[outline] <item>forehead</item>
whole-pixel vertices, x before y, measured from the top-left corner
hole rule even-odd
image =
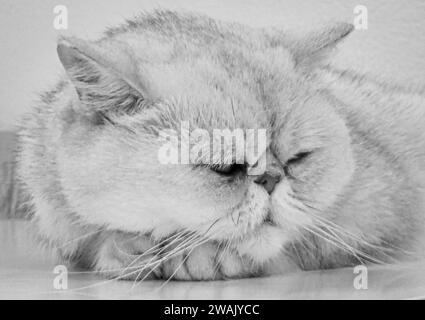
[[[139,60],[142,75],[159,96],[162,103],[156,108],[174,115],[167,120],[182,121],[188,121],[199,127],[209,128],[208,126],[232,128],[264,128],[268,126],[269,122],[271,107],[277,104],[278,94],[285,82],[285,68],[289,69],[287,52],[276,48],[248,47],[231,45],[222,43],[209,48],[187,45],[183,46],[178,43],[168,43],[156,48],[152,53]]]
[[[283,48],[270,45],[265,37],[259,34],[246,37],[247,41],[223,39],[209,42],[185,36],[171,36],[144,29],[142,32],[121,34],[119,39],[130,46],[137,59],[141,80],[147,82],[161,102],[150,113],[153,119],[161,118],[157,123],[173,127],[182,121],[187,121],[198,127],[207,129],[222,128],[268,128],[274,107],[279,105],[279,95],[290,76],[292,67],[292,60],[288,52]]]

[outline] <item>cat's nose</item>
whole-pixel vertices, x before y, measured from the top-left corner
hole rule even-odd
[[[254,181],[258,184],[263,186],[270,195],[273,191],[276,185],[281,179],[281,174],[278,172],[270,172],[266,171],[265,173],[255,179]]]

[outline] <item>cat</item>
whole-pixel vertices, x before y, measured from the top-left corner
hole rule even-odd
[[[65,71],[55,88],[45,93],[21,123],[18,165],[19,176],[30,196],[33,209],[32,218],[41,241],[57,252],[61,258],[76,266],[93,270],[110,278],[138,280],[152,279],[213,280],[284,274],[288,272],[351,266],[363,263],[389,263],[414,259],[424,248],[425,115],[424,90],[385,84],[373,78],[329,67],[333,49],[354,30],[351,24],[338,23],[303,36],[291,36],[276,28],[252,28],[238,24],[221,22],[200,14],[180,13],[164,10],[142,14],[120,26],[110,29],[98,41],[87,41],[72,37],[59,39],[57,52]],[[179,130],[182,121],[209,132],[215,129],[266,129],[268,146],[260,156],[266,163],[265,172],[257,175],[248,174],[256,162],[211,165],[202,163],[178,164],[159,164],[158,151],[164,143],[158,138],[164,130]]]

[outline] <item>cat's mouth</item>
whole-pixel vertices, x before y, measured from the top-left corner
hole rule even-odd
[[[266,215],[263,219],[262,224],[267,225],[273,226],[277,226],[274,220],[273,221],[273,216],[271,210],[268,210],[267,214]]]

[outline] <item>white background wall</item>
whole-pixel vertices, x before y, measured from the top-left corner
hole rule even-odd
[[[0,130],[11,130],[16,119],[29,108],[37,92],[48,87],[57,77],[60,67],[56,54],[55,42],[59,32],[53,28],[53,8],[57,5],[66,5],[69,12],[69,30],[61,32],[87,38],[96,37],[107,25],[114,25],[142,10],[157,8],[183,9],[202,12],[224,20],[232,20],[255,26],[263,26],[280,25],[286,29],[313,28],[327,21],[342,20],[352,22],[354,18],[353,9],[356,5],[366,5],[369,13],[369,29],[365,31],[356,31],[341,47],[335,59],[335,64],[342,67],[348,67],[371,72],[403,82],[425,82],[425,0],[314,0],[158,0],[154,1],[148,0],[42,0],[0,0],[0,102]]]

